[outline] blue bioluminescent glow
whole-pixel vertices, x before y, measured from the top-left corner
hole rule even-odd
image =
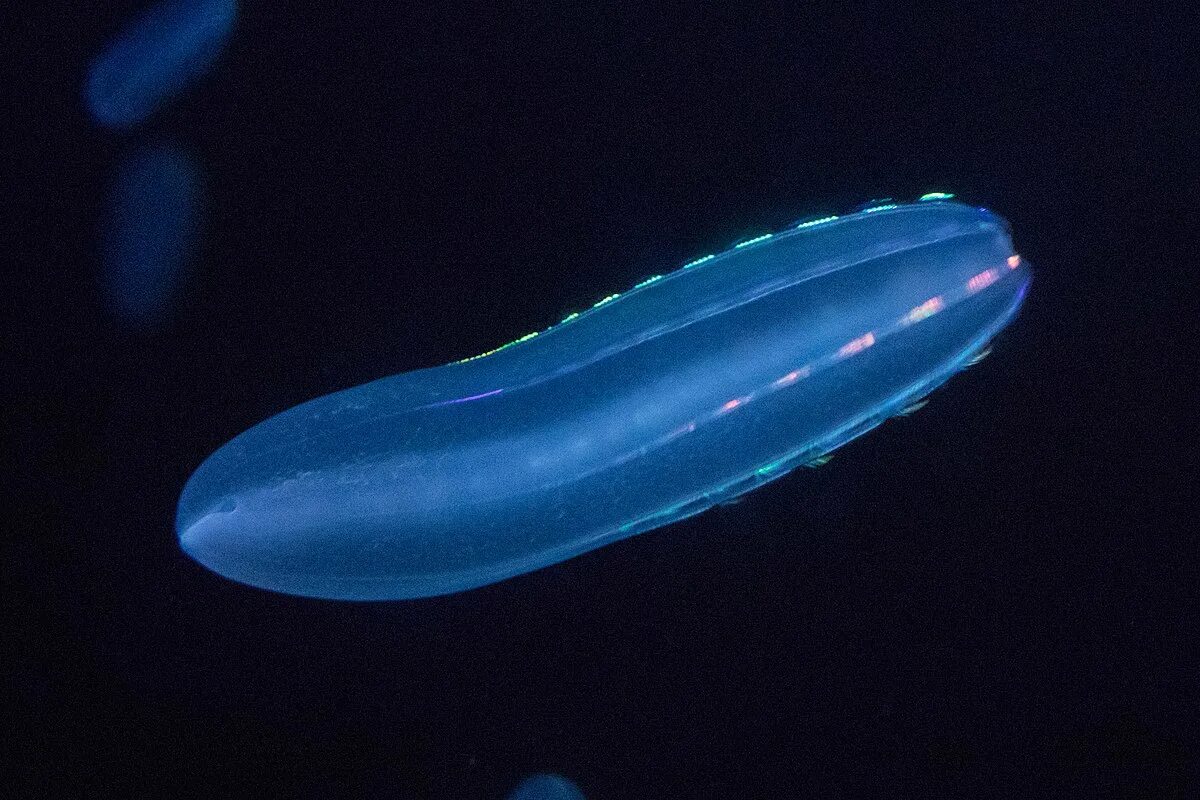
[[[570,781],[558,775],[552,774],[537,774],[526,779],[509,794],[507,800],[585,800],[583,793]]]
[[[978,356],[1017,311],[1030,279],[1029,267],[1014,253],[1004,220],[988,211],[952,202],[926,200],[813,221],[709,255],[478,357],[382,379],[304,403],[249,429],[209,457],[189,480],[178,505],[177,528],[182,547],[199,562],[228,578],[277,591],[328,598],[399,599],[455,592],[521,574],[701,512],[802,466],[822,462],[831,451],[893,416],[911,412],[922,398]]]
[[[140,327],[155,323],[167,308],[180,281],[193,251],[201,222],[203,189],[199,165],[183,150],[171,145],[158,145],[134,151],[119,164],[110,194],[104,229],[104,282],[110,306],[125,321]]]
[[[108,127],[126,129],[139,124],[168,100],[186,89],[209,71],[230,38],[237,14],[236,0],[162,0],[129,25],[91,65],[87,74],[84,96],[88,111],[97,122]]]

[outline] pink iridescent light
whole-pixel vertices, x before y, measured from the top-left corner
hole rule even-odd
[[[974,293],[979,291],[994,283],[998,278],[998,272],[994,269],[989,269],[976,275],[969,280],[967,286],[969,292]]]
[[[794,383],[799,379],[803,377],[807,377],[811,372],[811,367],[806,366],[800,369],[792,371],[781,377],[774,382],[775,387],[782,387],[790,385]]]
[[[859,353],[873,345],[876,341],[873,332],[867,332],[867,333],[845,344],[839,349],[837,354],[839,358],[842,358]]]
[[[941,296],[935,296],[914,308],[904,317],[903,322],[906,324],[911,324],[927,318],[935,314],[944,309],[945,304]]]

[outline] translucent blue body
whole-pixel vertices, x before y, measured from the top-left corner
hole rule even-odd
[[[236,0],[164,0],[152,7],[123,31],[115,40],[90,66],[83,95],[89,112],[99,124],[120,129],[133,127],[149,116],[169,99],[187,88],[208,72],[230,38],[237,14]]]
[[[413,598],[463,590],[526,572],[700,512],[814,460],[910,406],[971,361],[1016,312],[1029,280],[1027,266],[1014,254],[1005,222],[988,211],[946,201],[874,209],[765,236],[646,283],[563,323],[484,357],[394,376],[309,401],[257,425],[218,450],[192,475],[179,502],[177,526],[182,546],[196,560],[228,578],[270,589],[309,596],[355,599]]]
[[[110,305],[127,322],[142,328],[157,321],[169,304],[194,247],[202,205],[201,173],[197,163],[184,151],[168,144],[135,151],[119,165],[110,198],[104,234],[105,282]]]
[[[537,774],[526,779],[508,796],[508,800],[585,800],[581,791],[570,781],[560,776],[552,774]]]

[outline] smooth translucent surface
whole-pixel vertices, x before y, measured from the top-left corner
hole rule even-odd
[[[98,123],[113,128],[130,128],[141,122],[169,99],[186,89],[208,72],[224,48],[232,33],[237,11],[236,0],[164,0],[152,7],[125,29],[89,67],[84,93],[88,110]]]
[[[243,433],[211,456],[188,481],[178,507],[177,526],[183,549],[208,568],[238,581],[292,594],[351,599],[413,598],[462,590],[523,573],[700,512],[814,460],[904,409],[964,367],[1013,316],[1027,287],[1029,270],[1013,252],[1005,222],[984,209],[938,201],[869,210],[759,238],[603,301],[587,312],[484,357],[390,377],[301,404]]]
[[[201,173],[197,163],[184,151],[169,144],[136,150],[119,165],[111,192],[104,233],[105,283],[109,302],[114,311],[132,325],[142,327],[156,322],[168,306],[194,248],[202,205]]]
[[[585,800],[583,793],[570,781],[558,775],[550,774],[538,774],[527,778],[509,795],[507,800]]]

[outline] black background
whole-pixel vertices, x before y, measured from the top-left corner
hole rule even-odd
[[[997,3],[887,6],[559,4],[245,3],[230,49],[211,76],[130,136],[94,127],[78,99],[87,63],[143,4],[28,6],[9,30],[22,97],[8,116],[17,179],[4,190],[17,230],[5,303],[11,506],[4,543],[6,795],[499,798],[531,771],[560,771],[592,798],[1196,796],[1198,687],[1194,449],[1180,406],[1182,358],[1194,341],[1191,163],[1197,138],[1180,127],[1197,75],[1193,24],[1156,10]],[[435,600],[351,605],[280,596],[229,583],[186,559],[175,544],[172,513],[184,480],[209,452],[251,424],[317,394],[485,350],[688,259],[806,215],[847,210],[872,197],[908,198],[941,189],[1004,214],[1036,272],[1026,306],[987,360],[938,391],[927,409],[849,445],[821,470],[802,470],[730,506],[499,585]],[[209,204],[200,250],[165,320],[133,330],[107,308],[101,290],[98,225],[116,162],[138,144],[177,142],[204,164]]]

